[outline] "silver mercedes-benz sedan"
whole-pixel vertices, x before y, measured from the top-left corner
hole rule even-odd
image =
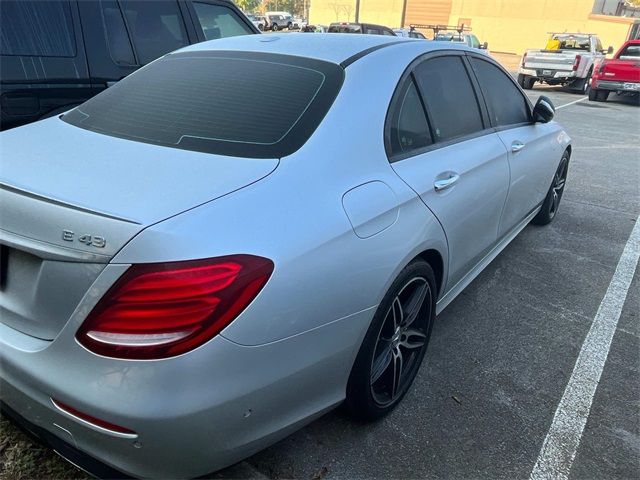
[[[408,391],[424,357],[434,319],[528,223],[546,224],[555,217],[563,191],[571,152],[570,138],[553,119],[553,105],[543,97],[533,107],[513,79],[493,59],[462,46],[380,36],[290,34],[282,36],[244,36],[197,44],[162,57],[66,114],[2,133],[0,179],[1,229],[0,328],[1,392],[4,412],[85,468],[105,468],[140,477],[193,477],[219,469],[258,451],[341,403],[355,416],[373,420],[391,411]]]

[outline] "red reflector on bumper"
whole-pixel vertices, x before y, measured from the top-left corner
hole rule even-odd
[[[132,438],[137,437],[137,433],[129,429],[100,419],[79,411],[72,407],[52,398],[51,399],[52,404],[59,410],[69,415],[82,422],[106,431],[110,433],[114,433]]]

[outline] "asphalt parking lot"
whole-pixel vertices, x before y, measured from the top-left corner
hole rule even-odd
[[[237,465],[216,474],[215,478],[529,478],[537,461],[556,467],[571,479],[612,478],[639,478],[640,464],[640,285],[633,261],[616,269],[624,252],[640,248],[629,240],[640,213],[640,108],[614,95],[607,103],[594,103],[558,88],[539,87],[528,93],[534,101],[541,93],[549,96],[558,108],[556,115],[574,141],[567,186],[557,218],[547,227],[528,226],[437,319],[425,361],[412,390],[393,414],[374,424],[356,424],[337,409],[275,445]],[[578,397],[579,412],[587,421],[575,445],[562,441],[540,454],[546,438],[553,445],[554,434],[567,432],[578,420],[564,424],[558,407],[567,390]],[[621,300],[626,296],[610,347],[602,343],[599,330],[588,334],[601,306]],[[586,376],[576,375],[578,357],[594,341],[606,359],[600,381],[591,369]],[[620,273],[633,279],[629,289],[609,287]],[[71,468],[51,471],[59,478],[83,475]],[[6,478],[30,478],[15,469]],[[596,390],[592,397],[584,384]],[[572,462],[572,446],[577,448]]]
[[[640,212],[640,110],[625,98],[613,96],[607,103],[590,102],[582,96],[554,87],[538,86],[527,94],[534,100],[541,94],[549,96],[558,108],[556,117],[574,140],[567,187],[557,219],[547,227],[528,226],[512,243],[437,319],[427,356],[412,391],[390,416],[375,424],[355,424],[338,409],[243,463],[217,475],[226,478],[528,478],[533,470],[588,333]],[[551,452],[546,463],[560,461],[560,470],[568,471],[570,479],[613,478],[638,478],[640,470],[640,294],[638,275],[630,272],[633,277],[592,403],[573,463],[565,461],[567,452]],[[594,378],[578,379],[578,386]]]

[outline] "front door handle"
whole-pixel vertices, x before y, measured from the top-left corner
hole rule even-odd
[[[511,151],[514,153],[516,153],[523,149],[525,146],[525,144],[520,141],[515,140],[517,141],[512,142],[511,147]]]
[[[434,185],[435,191],[441,191],[451,187],[460,179],[460,175],[456,173],[450,173],[448,178],[441,179],[435,180]]]

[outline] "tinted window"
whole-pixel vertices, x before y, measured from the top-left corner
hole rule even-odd
[[[481,115],[473,88],[461,58],[454,56],[440,57],[428,60],[418,65],[414,72],[425,100],[436,142],[447,140],[479,131],[483,129]]]
[[[474,35],[472,35],[468,38],[470,38],[470,43],[472,48],[480,48],[480,43],[476,36]]]
[[[625,59],[629,59],[634,60],[640,57],[640,44],[628,44],[620,53],[619,58],[624,60]]]
[[[220,5],[208,4],[194,2],[194,7],[205,38],[209,40],[254,33],[239,17],[235,12],[228,8]]]
[[[76,49],[72,19],[68,1],[3,1],[0,6],[0,54],[5,55],[13,55],[63,57],[75,57]]]
[[[321,61],[281,55],[240,52],[209,52],[186,52],[169,55],[127,77],[64,116],[63,120],[73,125],[104,134],[170,147],[235,156],[274,158],[290,154],[303,144],[326,114],[342,83],[344,72],[338,65]]]
[[[399,94],[396,101],[395,110],[390,119],[390,146],[391,154],[397,154],[406,153],[433,144],[429,130],[426,116],[414,82],[409,80]]]
[[[116,64],[125,65],[135,65],[136,63],[129,37],[126,29],[122,13],[116,1],[110,0],[101,2],[103,21],[110,54],[112,59]]]
[[[370,34],[379,35],[383,33],[379,30],[379,29],[371,27],[365,27],[365,34]]]
[[[180,11],[176,1],[162,1],[124,0],[120,4],[125,8],[126,19],[133,37],[135,48],[138,55],[138,59],[141,64],[146,64],[165,54],[188,44],[186,32]]]
[[[470,58],[475,71],[489,109],[489,114],[494,125],[501,126],[530,122],[529,106],[521,92],[511,79],[502,71],[497,67],[486,61],[474,58]]]

